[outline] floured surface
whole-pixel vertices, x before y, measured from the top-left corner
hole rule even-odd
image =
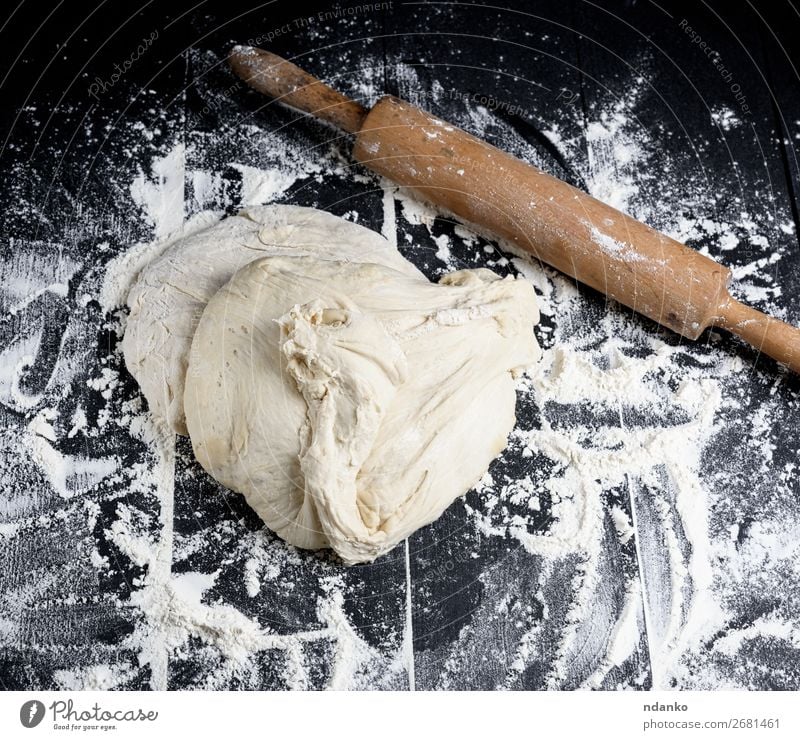
[[[348,166],[345,144],[325,130],[240,95],[209,53],[191,53],[192,94],[179,107],[148,98],[118,126],[87,183],[61,178],[45,204],[52,173],[22,162],[13,169],[3,267],[3,357],[0,390],[5,445],[0,523],[0,676],[7,688],[499,688],[649,687],[798,689],[798,520],[798,381],[732,340],[710,333],[694,346],[493,245]],[[185,219],[270,200],[321,207],[381,231],[432,280],[454,268],[479,267],[522,274],[536,286],[544,318],[537,335],[545,350],[541,376],[522,386],[512,444],[477,489],[434,524],[368,567],[347,570],[332,560],[289,548],[264,530],[239,499],[216,486],[197,465],[187,443],[154,427],[118,350],[126,317],[119,307],[134,273],[155,251],[149,245]],[[542,70],[533,82],[407,62],[420,52],[411,35],[386,52],[358,43],[359,74],[340,80],[342,88],[368,102],[387,88],[622,207],[733,266],[738,296],[798,323],[798,246],[788,198],[781,194],[772,143],[734,111],[724,89],[687,136],[660,101],[659,60],[627,53],[631,66],[605,75],[587,40],[582,57],[588,75],[605,79],[610,91],[586,85],[584,105],[556,99],[558,85],[579,89],[567,69],[544,55],[520,58],[520,77]],[[448,94],[472,86],[513,101],[525,90],[530,110],[520,119]],[[407,11],[411,31],[426,22],[473,34],[476,19],[454,20],[436,8]],[[551,27],[518,40],[574,62],[573,48]],[[314,69],[336,76],[342,68],[339,49],[320,54]],[[516,39],[519,18],[502,17],[504,33]],[[49,108],[27,110],[25,121],[46,122]],[[75,171],[96,153],[89,147],[76,153]],[[739,164],[725,168],[725,149],[735,150]],[[93,134],[102,142],[108,121],[100,117]]]

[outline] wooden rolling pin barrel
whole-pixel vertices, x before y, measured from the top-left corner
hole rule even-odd
[[[329,87],[295,65],[271,53],[249,47],[236,47],[229,58],[233,71],[257,91],[355,135],[353,157],[362,164],[476,227],[504,238],[520,249],[655,321],[695,341],[709,325],[725,328],[795,371],[800,372],[800,330],[732,299],[727,289],[732,276],[728,268],[573,187],[392,95],[381,98],[370,110]]]

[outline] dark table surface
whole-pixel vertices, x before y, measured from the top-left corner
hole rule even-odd
[[[730,337],[708,331],[695,346],[536,265],[527,266],[448,220],[418,211],[404,195],[347,163],[348,139],[244,90],[221,63],[231,44],[250,41],[290,58],[367,104],[383,93],[398,94],[601,197],[620,199],[627,210],[736,268],[738,296],[800,324],[797,142],[800,138],[800,92],[793,48],[800,17],[792,3],[562,2],[326,4],[205,2],[201,3],[22,3],[2,25],[2,282],[0,286],[0,684],[5,688],[450,688],[800,688],[800,486],[798,478],[799,381],[781,367]],[[488,266],[500,272],[531,272],[547,311],[537,334],[551,364],[565,345],[564,363],[585,355],[587,382],[620,366],[631,375],[630,399],[610,397],[529,382],[519,390],[518,434],[481,486],[376,563],[348,569],[326,554],[299,552],[277,540],[237,496],[222,489],[197,466],[187,440],[155,438],[143,400],[118,351],[125,313],[114,307],[108,275],[124,274],[119,256],[205,209],[231,212],[259,199],[320,207],[394,236],[404,254],[434,279],[452,267]],[[585,438],[581,450],[617,433],[626,452],[649,430],[673,430],[649,472],[574,477],[544,440]],[[592,536],[557,548],[558,534],[579,496]],[[168,190],[170,174],[181,180],[183,204],[152,215],[146,193]],[[267,178],[255,194],[246,167],[291,174],[286,187]],[[655,386],[665,403],[636,405]]]

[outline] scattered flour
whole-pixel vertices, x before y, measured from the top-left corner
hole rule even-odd
[[[800,649],[800,623],[780,607],[736,627],[740,585],[754,583],[768,591],[776,574],[797,573],[800,532],[779,513],[796,489],[796,463],[782,461],[776,478],[772,423],[786,397],[765,400],[750,416],[748,432],[764,452],[763,469],[748,474],[767,480],[777,512],[761,521],[745,520],[734,511],[722,536],[713,528],[738,472],[726,474],[724,458],[708,460],[725,425],[752,402],[744,387],[744,364],[734,355],[689,349],[612,308],[599,320],[591,297],[561,275],[486,243],[463,225],[441,233],[439,212],[388,183],[376,181],[382,189],[383,235],[402,249],[416,247],[408,229],[425,232],[435,271],[458,268],[466,259],[513,272],[535,285],[544,319],[539,331],[547,350],[538,374],[518,386],[522,404],[537,411],[516,429],[501,462],[531,463],[513,478],[494,470],[465,502],[461,514],[489,543],[505,542],[542,563],[536,588],[525,594],[528,604],[500,686],[512,687],[551,641],[553,658],[546,681],[548,686],[606,687],[616,668],[646,651],[654,687],[748,686],[747,677],[727,673],[706,658],[731,658],[758,641]],[[131,657],[54,670],[55,685],[67,689],[121,688],[146,666],[152,689],[170,687],[170,664],[200,650],[210,666],[201,686],[224,689],[235,679],[257,687],[260,654],[280,654],[282,679],[288,688],[312,688],[316,649],[331,655],[328,688],[370,688],[414,683],[413,614],[408,609],[400,640],[381,651],[361,636],[346,608],[349,586],[335,564],[313,562],[273,539],[253,536],[242,545],[244,567],[238,576],[246,600],[293,593],[292,568],[317,568],[319,588],[309,625],[287,633],[222,596],[227,553],[220,551],[218,567],[191,566],[193,555],[208,546],[209,531],[176,535],[176,471],[183,462],[175,440],[144,412],[139,399],[120,398],[119,355],[113,348],[98,367],[88,362],[95,346],[70,347],[83,321],[78,316],[70,326],[62,358],[45,389],[32,390],[23,382],[44,340],[44,324],[33,320],[0,355],[0,404],[27,416],[21,436],[29,478],[43,477],[57,497],[70,503],[83,531],[95,532],[101,508],[86,495],[98,485],[124,489],[124,498],[111,498],[113,518],[100,534],[115,550],[101,553],[99,534],[94,533],[84,561],[100,575],[128,569],[115,562],[118,552],[138,573],[114,604],[138,615],[119,648]],[[591,111],[582,141],[573,138],[574,121],[553,122],[546,137],[577,168],[592,194],[689,243],[702,241],[707,252],[734,254],[743,241],[753,247],[751,256],[734,266],[740,295],[779,313],[781,290],[774,271],[795,235],[788,213],[773,220],[741,211],[729,222],[708,207],[704,182],[688,182],[665,161],[654,134],[639,127],[635,113],[645,87],[634,80],[627,95],[604,108]],[[140,269],[174,240],[217,221],[232,204],[225,183],[231,169],[239,175],[238,205],[261,203],[287,197],[299,182],[325,176],[377,183],[351,168],[339,151],[307,150],[248,124],[240,130],[261,145],[258,157],[204,161],[203,151],[216,134],[197,134],[168,148],[128,184],[127,192],[152,230],[153,240],[134,245],[107,262],[102,276],[84,286],[83,309],[95,300],[108,319],[103,329],[123,333],[125,295]],[[21,258],[2,298],[10,314],[23,313],[38,299],[63,300],[78,263],[65,259],[49,266]],[[56,527],[58,514],[37,514],[40,494],[9,494],[0,504],[0,539],[19,536],[20,528]],[[542,164],[530,145],[486,108],[465,103],[450,118],[478,135],[499,134],[514,153]],[[99,440],[110,429],[122,429],[148,453],[124,466],[118,454],[64,452],[63,441]],[[47,588],[43,580],[30,592],[0,593],[0,635],[7,643],[19,639],[20,609]],[[104,404],[95,417],[82,402],[60,419],[59,396],[45,393],[76,380]],[[627,577],[621,594],[607,594],[611,551],[622,551],[642,577]],[[559,618],[546,584],[569,565],[575,574],[560,594],[569,604]],[[361,100],[375,100],[385,71],[367,70],[357,80]],[[461,631],[442,671],[459,671],[458,648],[480,638],[473,624]],[[395,68],[402,94],[422,85],[412,68],[398,62]],[[733,133],[741,122],[727,109],[712,112],[713,123]],[[487,594],[511,587],[488,572],[479,576]],[[425,105],[435,113],[447,94],[437,82]],[[503,614],[512,607],[507,593],[486,608]],[[579,676],[574,669],[580,649],[594,656]],[[668,199],[679,189],[689,207],[674,212]],[[554,638],[547,632],[560,619],[564,629]],[[175,573],[176,559],[190,569]]]

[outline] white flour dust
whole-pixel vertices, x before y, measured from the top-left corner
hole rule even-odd
[[[268,132],[248,120],[232,123],[237,136],[196,130],[169,146],[121,188],[152,231],[152,238],[125,250],[84,281],[79,306],[100,305],[104,330],[123,334],[125,296],[139,269],[173,239],[214,222],[235,206],[276,201],[316,203],[309,194],[321,181],[380,190],[377,228],[403,251],[418,256],[431,277],[470,264],[514,272],[534,285],[541,304],[544,359],[535,377],[519,382],[520,422],[498,464],[456,510],[480,542],[501,546],[539,568],[510,585],[493,566],[477,575],[486,601],[437,658],[438,687],[456,686],[469,656],[493,639],[487,626],[501,614],[511,640],[504,669],[490,680],[493,687],[512,687],[545,654],[547,687],[616,687],[618,668],[645,653],[650,664],[631,684],[670,688],[748,687],[751,678],[728,663],[758,645],[800,649],[800,623],[785,603],[777,603],[753,620],[736,620],[752,589],[777,590],[790,575],[797,583],[800,541],[791,511],[797,466],[769,460],[784,397],[774,394],[755,402],[746,388],[753,371],[734,353],[717,351],[718,335],[693,350],[617,306],[604,306],[570,280],[458,226],[397,188],[350,167],[342,141],[325,149]],[[33,482],[29,489],[6,492],[0,505],[0,542],[36,530],[55,534],[68,517],[86,571],[64,564],[75,589],[124,570],[118,556],[135,567],[135,577],[107,601],[137,616],[121,644],[52,674],[58,686],[71,689],[120,688],[145,668],[152,688],[168,688],[173,665],[199,658],[205,669],[197,688],[259,687],[263,655],[278,655],[280,683],[288,689],[317,686],[320,655],[331,667],[322,684],[332,688],[394,688],[414,674],[413,615],[404,602],[400,636],[383,650],[363,638],[346,607],[350,587],[335,562],[307,557],[260,531],[233,536],[238,519],[228,517],[192,533],[175,530],[176,505],[197,480],[179,444],[153,421],[138,396],[121,397],[118,349],[99,357],[78,314],[70,317],[49,381],[35,389],[24,382],[44,339],[43,317],[33,315],[0,357],[0,404],[27,415],[23,439],[7,439],[25,462],[5,458],[3,476]],[[794,235],[791,215],[775,211],[722,213],[702,171],[688,180],[682,163],[664,156],[657,131],[645,131],[635,116],[647,89],[643,78],[632,79],[623,98],[590,111],[585,127],[573,118],[550,121],[545,134],[596,196],[721,259],[746,240],[749,258],[734,264],[737,296],[784,315],[776,269]],[[48,258],[27,249],[4,272],[3,311],[20,314],[36,299],[63,300],[78,261]],[[546,155],[486,108],[465,102],[446,112],[443,87],[434,83],[427,108],[547,169]],[[290,630],[249,610],[247,603],[274,595],[290,602],[301,570],[312,570],[319,587],[303,627]],[[56,592],[56,584],[43,579],[0,593],[0,634],[6,642],[22,641],[22,609]],[[62,414],[63,389],[77,385],[101,399],[96,414],[80,403]],[[132,463],[101,444],[110,431],[125,433],[142,453]],[[232,544],[244,565],[232,574],[223,543],[215,566],[194,557],[215,542]],[[380,93],[384,73],[378,66],[358,77],[360,99],[373,101]],[[422,86],[413,68],[397,63],[394,67],[401,97]],[[744,125],[729,109],[716,109],[709,124],[733,135]],[[737,509],[744,494],[768,496],[770,508],[756,518]],[[732,462],[725,455],[728,429],[748,442],[743,459]],[[110,498],[111,515],[87,495],[101,486],[123,492]],[[243,603],[225,597],[227,580],[241,588]],[[44,489],[70,504],[69,510],[50,507]],[[360,221],[361,204],[346,204],[347,217]],[[764,482],[752,493],[741,488],[760,474]],[[87,449],[64,448],[64,440],[84,440]],[[222,138],[241,142],[237,150],[223,148]],[[417,588],[408,570],[408,594]]]

